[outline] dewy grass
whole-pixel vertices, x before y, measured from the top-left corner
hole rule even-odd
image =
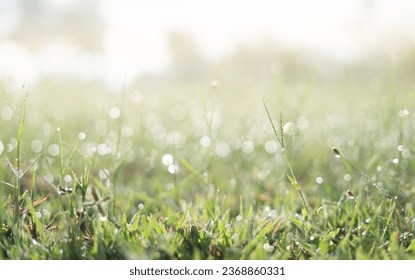
[[[122,108],[123,116],[115,122],[94,106],[81,112],[71,107],[48,103],[43,97],[27,102],[25,114],[20,109],[19,128],[12,120],[0,115],[3,127],[0,138],[5,147],[0,156],[0,259],[291,259],[415,259],[414,214],[413,203],[400,198],[391,199],[379,191],[380,186],[394,194],[399,186],[413,199],[415,162],[413,156],[395,148],[403,144],[403,150],[412,149],[412,126],[402,132],[402,139],[397,142],[394,127],[385,129],[385,145],[373,145],[385,127],[380,123],[371,130],[346,121],[335,132],[343,135],[341,128],[355,136],[345,143],[359,146],[358,162],[337,148],[329,151],[323,140],[333,133],[325,127],[314,125],[312,129],[302,130],[296,141],[302,145],[301,149],[291,149],[291,142],[281,129],[285,115],[278,114],[279,122],[270,122],[278,140],[272,141],[262,132],[263,124],[240,108],[235,109],[221,96],[215,111],[224,121],[208,135],[209,118],[200,114],[204,107],[198,99],[186,104],[184,96],[174,96],[174,101],[164,100],[155,106],[147,106],[151,95],[146,95],[137,116],[137,104],[125,103]],[[177,130],[185,139],[185,146],[175,146],[166,138],[154,137],[154,120],[166,129],[165,135]],[[20,157],[20,176],[30,169],[34,173],[29,184],[23,178],[19,184],[23,190],[31,187],[37,191],[17,196],[15,177],[17,178],[16,157]],[[175,162],[180,164],[179,175],[175,179],[162,164],[162,156],[176,148]],[[42,178],[53,178],[51,182],[57,185],[57,191],[49,192],[34,184]],[[179,102],[187,116],[178,120],[173,120],[169,109]],[[84,90],[79,92],[111,104],[114,97]],[[229,142],[229,154],[222,158],[216,153],[217,143]],[[50,142],[58,141],[60,155],[43,152]],[[111,147],[111,154],[99,155],[95,148],[104,141]],[[269,154],[275,154],[279,148],[286,150],[274,161],[269,161]],[[209,136],[212,141],[208,147],[199,143],[202,136]],[[134,132],[121,136],[119,126],[131,128]],[[32,148],[31,141],[41,142],[43,150]],[[287,170],[280,176],[272,176],[277,167]],[[105,131],[95,128],[97,122],[106,123]],[[413,123],[415,114],[406,115],[407,123]],[[89,136],[79,141],[79,129]],[[121,160],[115,155],[124,152],[129,154]],[[332,151],[339,159],[323,156]],[[118,171],[117,180],[106,180]],[[245,139],[251,149],[242,149]],[[322,184],[315,181],[316,176],[324,178]],[[32,107],[37,101],[41,104],[38,109]],[[313,110],[324,118],[325,112]],[[390,160],[396,157],[400,159],[399,164]],[[258,110],[262,114],[264,110],[260,102]],[[359,168],[371,177],[362,176]],[[15,207],[20,208],[19,215],[15,215]],[[318,121],[309,116],[310,124]],[[291,104],[284,104],[284,113]],[[356,167],[351,167],[340,155]],[[110,170],[102,176],[101,170]],[[58,134],[55,127],[63,128]],[[269,119],[271,115],[264,104]],[[378,190],[372,183],[379,183]],[[0,112],[6,105],[0,104]]]
[[[14,220],[15,226],[17,230],[18,236],[20,236],[20,206],[21,184],[21,179],[24,174],[21,169],[21,158],[22,154],[21,150],[22,146],[22,140],[24,128],[26,113],[26,107],[27,93],[23,98],[21,113],[20,117],[19,128],[17,137],[16,158],[16,168],[15,172],[16,178],[16,184],[14,202]]]
[[[280,112],[280,137],[278,134],[264,99],[262,99],[263,104],[265,108],[267,115],[273,129],[275,136],[276,136],[281,148],[282,153],[284,156],[286,162],[290,172],[290,174],[286,176],[288,177],[292,185],[297,189],[299,193],[304,207],[308,214],[310,213],[308,207],[308,206],[301,188],[301,186],[298,181],[292,168],[289,160],[285,151],[284,140],[283,124],[282,117],[282,112]]]

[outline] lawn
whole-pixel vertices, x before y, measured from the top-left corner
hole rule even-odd
[[[323,83],[314,75],[304,75],[294,81],[281,78],[268,81],[243,79],[224,75],[214,80],[195,83],[178,83],[172,82],[152,87],[145,83],[125,87],[120,93],[95,84],[44,82],[33,88],[16,89],[3,84],[0,95],[0,259],[306,259],[415,259],[415,215],[414,211],[415,153],[414,131],[415,123],[413,84],[406,85],[395,78],[368,82],[342,79],[335,83]]]

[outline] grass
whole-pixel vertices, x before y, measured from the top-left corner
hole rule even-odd
[[[331,90],[303,88],[299,91],[288,86],[276,95],[267,86],[254,95],[236,89],[234,84],[220,81],[220,87],[200,87],[195,94],[192,88],[172,87],[165,93],[140,93],[127,88],[123,94],[108,94],[96,89],[65,88],[65,95],[54,94],[59,87],[53,85],[41,86],[22,100],[20,95],[5,89],[0,100],[2,128],[0,136],[0,259],[415,259],[414,173],[415,169],[413,135],[415,115],[409,108],[414,104],[412,95],[387,90],[381,93],[361,95],[332,94]],[[284,120],[297,123],[297,131],[292,135],[283,132]],[[317,93],[323,105],[312,96]],[[262,105],[260,95],[268,101]],[[281,114],[278,121],[272,116]],[[246,94],[243,100],[237,94]]]

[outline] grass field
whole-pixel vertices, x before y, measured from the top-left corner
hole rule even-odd
[[[395,80],[384,81],[380,87],[352,83],[319,85],[313,77],[294,84],[275,79],[269,83],[224,78],[196,85],[182,84],[151,89],[143,87],[142,92],[128,87],[121,93],[111,93],[105,89],[90,85],[68,86],[50,83],[41,84],[34,89],[11,89],[4,86],[0,94],[1,129],[0,138],[0,259],[379,259],[415,259],[415,211],[414,207],[415,165],[415,120],[413,87],[397,85]]]

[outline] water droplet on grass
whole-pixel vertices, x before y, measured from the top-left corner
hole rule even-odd
[[[170,154],[164,154],[162,157],[162,164],[166,166],[169,166],[173,164],[174,160],[173,161],[173,156]]]
[[[347,182],[351,181],[351,177],[352,178],[350,174],[346,173],[344,176],[344,180]]]
[[[72,176],[70,175],[66,175],[64,176],[64,180],[67,184],[68,183],[72,182]]]
[[[210,137],[205,135],[206,136],[202,136],[200,140],[200,144],[201,146],[206,148],[210,146],[211,142],[211,141]]]
[[[31,148],[34,153],[40,153],[42,151],[43,147],[43,145],[41,141],[39,140],[33,140],[31,144]]]
[[[81,140],[81,141],[86,139],[86,133],[84,132],[80,132],[78,135],[78,139]]]
[[[174,174],[177,173],[178,169],[178,166],[174,164],[173,164],[168,167],[168,171],[170,174]]]
[[[104,156],[110,153],[111,153],[111,149],[107,144],[103,143],[102,143],[97,146],[96,150],[99,155]]]
[[[241,146],[242,152],[247,153],[245,154],[252,153],[254,150],[254,146],[252,142],[253,141],[247,140],[246,140],[242,142]]]
[[[115,107],[111,107],[108,112],[108,114],[110,117],[110,118],[114,119],[118,119],[120,117],[121,113],[119,108]]]
[[[231,148],[229,144],[230,143],[224,142],[220,142],[216,145],[215,150],[216,154],[220,157],[224,158],[229,156],[231,152]]]
[[[296,124],[295,124],[291,122],[288,122],[283,125],[283,130],[284,134],[291,136],[295,135],[297,131],[297,129]]]
[[[48,150],[48,154],[49,152],[50,156],[53,156],[54,157],[59,155],[60,149],[58,145],[56,144],[51,144],[50,146],[49,144]]]
[[[275,153],[278,149],[278,145],[276,141],[272,140],[270,140],[266,142],[264,146],[266,152],[270,154],[271,154]]]
[[[268,252],[269,253],[273,253],[275,251],[275,247],[271,245],[270,245],[267,243],[266,242],[263,246],[264,250]]]
[[[338,149],[334,147],[333,146],[332,150],[334,153],[336,158],[340,158],[340,153]]]
[[[403,109],[399,111],[399,116],[401,117],[405,117],[409,115],[409,110],[407,109]]]

